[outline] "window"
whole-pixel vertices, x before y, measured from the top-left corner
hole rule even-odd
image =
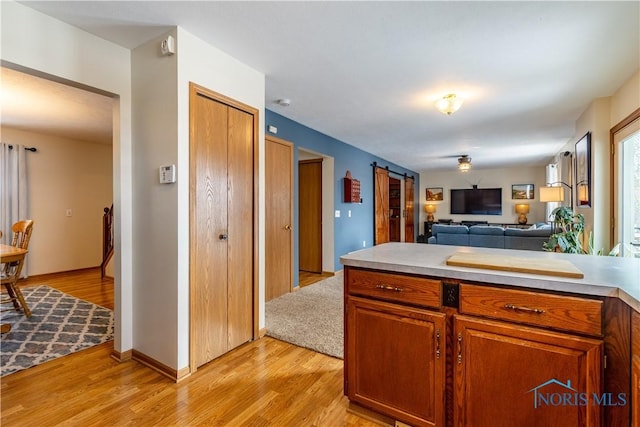
[[[613,159],[613,184],[615,201],[613,214],[614,222],[613,244],[620,243],[621,255],[640,257],[640,110],[612,129]]]

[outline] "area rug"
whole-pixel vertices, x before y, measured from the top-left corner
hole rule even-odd
[[[266,334],[271,337],[335,357],[343,359],[343,275],[339,274],[266,302],[265,308]]]
[[[47,286],[40,286],[20,288],[33,314],[29,319],[21,313],[11,309],[11,305],[3,304],[1,322],[11,324],[11,331],[1,335],[1,377],[107,341],[113,339],[113,315],[112,311],[69,295]]]

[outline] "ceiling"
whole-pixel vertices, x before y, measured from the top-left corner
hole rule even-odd
[[[133,48],[177,25],[266,75],[266,108],[335,138],[416,171],[454,169],[457,155],[470,154],[475,169],[544,164],[575,136],[575,121],[595,98],[611,96],[640,67],[640,2],[432,2],[285,2],[141,1],[137,2],[29,1],[21,3],[128,48]],[[432,105],[437,98],[453,91],[466,99],[461,109],[449,117],[439,112]],[[291,99],[291,106],[281,107],[275,101],[282,98]]]

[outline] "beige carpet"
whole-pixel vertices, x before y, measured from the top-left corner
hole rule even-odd
[[[265,311],[267,335],[280,340],[339,358],[343,358],[343,274],[337,275],[310,285],[267,302]]]

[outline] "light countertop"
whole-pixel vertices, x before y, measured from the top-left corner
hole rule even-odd
[[[530,251],[409,243],[387,243],[346,254],[340,258],[343,265],[395,272],[516,286],[533,289],[566,292],[595,296],[617,297],[640,313],[640,258],[635,258],[555,253],[539,251]],[[446,265],[446,260],[455,253],[484,254],[491,254],[535,260],[539,263],[547,259],[563,259],[570,262],[584,274],[583,279],[559,277],[548,275],[522,273],[452,266]]]

